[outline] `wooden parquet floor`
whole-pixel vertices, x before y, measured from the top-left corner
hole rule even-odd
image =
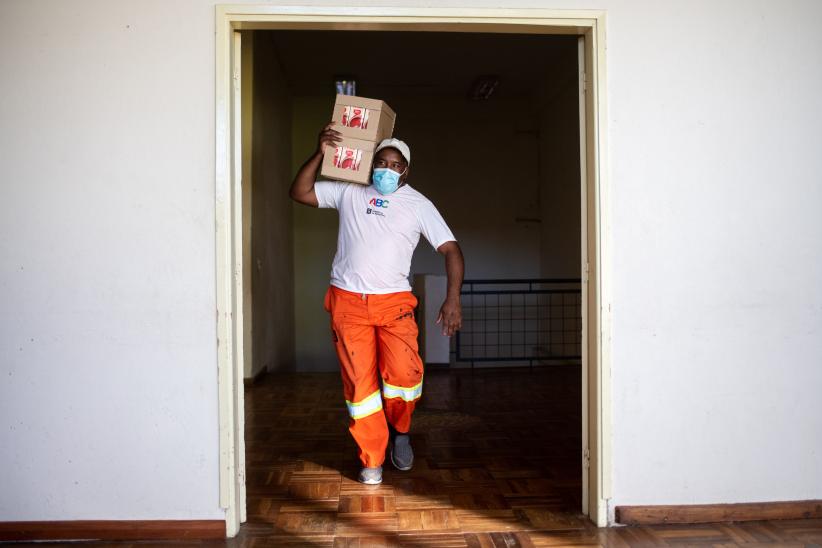
[[[258,548],[280,546],[351,548],[380,547],[494,548],[498,547],[615,546],[819,546],[822,542],[822,520],[778,521],[675,526],[595,528],[580,512],[580,380],[578,367],[560,366],[530,370],[427,371],[423,398],[417,410],[411,433],[416,457],[413,471],[399,472],[386,465],[383,485],[367,486],[357,483],[356,447],[347,431],[347,418],[338,374],[271,375],[246,389],[247,496],[248,520],[237,537],[226,541],[86,543],[82,546],[197,545]]]

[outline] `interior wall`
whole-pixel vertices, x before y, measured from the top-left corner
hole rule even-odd
[[[141,2],[29,1],[0,1],[0,188],[0,303],[0,504],[1,520],[225,519],[219,501],[215,246],[214,9],[212,2],[191,2],[161,9]]]
[[[397,122],[394,135],[406,141],[412,149],[412,162],[409,183],[432,200],[454,233],[462,248],[466,263],[465,278],[523,278],[539,276],[539,225],[538,130],[534,105],[526,99],[501,100],[492,96],[488,101],[469,101],[463,96],[422,101],[406,94],[392,100],[391,104],[397,113]],[[411,275],[426,273],[444,273],[444,259],[422,238],[412,260]]]
[[[324,295],[329,285],[331,266],[336,248],[338,217],[335,211],[308,207],[293,202],[294,265],[295,269],[294,288],[295,308],[294,313],[296,366],[298,371],[337,371],[339,368],[332,340],[329,315],[323,308]],[[326,97],[294,97],[292,113],[292,177],[316,149],[318,133],[330,120],[334,97],[330,95]]]
[[[398,114],[394,135],[406,141],[413,152],[408,183],[433,201],[460,242],[466,261],[466,278],[517,278],[538,277],[540,270],[539,250],[538,153],[536,113],[528,103],[508,101],[469,102],[463,97],[423,101],[407,96],[396,96],[386,100]],[[295,296],[300,305],[295,312],[297,368],[301,371],[336,371],[338,367],[331,340],[328,316],[322,306],[336,245],[338,218],[336,212],[295,205],[294,225],[295,243]],[[315,148],[318,132],[329,119],[334,96],[298,97],[294,100],[293,135],[295,172]],[[422,237],[412,260],[411,276],[418,273],[444,273],[444,260]]]
[[[685,504],[822,499],[822,436],[822,367],[822,248],[819,244],[822,165],[816,129],[822,124],[822,62],[821,3],[810,1],[748,3],[730,0],[722,3],[610,3],[607,53],[612,262],[613,504]]]
[[[581,212],[579,142],[579,110],[578,77],[576,44],[563,46],[563,55],[557,57],[564,60],[551,74],[546,74],[540,82],[538,103],[540,198],[540,275],[546,278],[579,278],[581,274]]]
[[[127,519],[219,519],[218,418],[215,308],[215,0],[177,0],[159,7],[136,0],[6,0],[0,3],[0,68],[7,77],[0,79],[0,303],[0,485],[0,515],[7,520]],[[821,3],[811,0],[707,3],[610,0],[511,0],[508,8],[607,9],[607,184],[611,225],[613,480],[611,504],[724,503],[822,499],[822,398],[822,306],[822,215],[822,164],[816,128],[822,127]],[[360,0],[359,6],[429,6],[423,0]],[[499,7],[489,0],[451,0],[443,6]],[[340,2],[305,0],[304,4],[340,7]]]
[[[252,377],[260,368],[255,368],[253,336],[253,296],[252,275],[254,262],[252,258],[252,220],[251,209],[252,205],[253,165],[252,161],[254,113],[254,31],[242,31],[241,62],[242,173],[242,231],[243,247],[242,251],[243,317],[243,369],[245,378]]]
[[[252,159],[251,247],[253,299],[253,369],[247,372],[249,376],[263,370],[271,372],[295,370],[295,329],[291,319],[294,315],[295,299],[293,290],[294,282],[292,207],[288,192],[291,181],[291,100],[274,46],[268,33],[254,32],[254,79]]]

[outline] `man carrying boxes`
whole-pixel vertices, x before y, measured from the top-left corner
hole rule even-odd
[[[308,206],[337,209],[340,217],[338,243],[324,305],[331,316],[333,339],[341,367],[344,393],[350,416],[349,429],[358,446],[362,468],[358,480],[367,484],[380,484],[387,447],[393,465],[400,470],[410,470],[413,464],[413,452],[408,434],[413,410],[422,393],[423,364],[419,355],[414,310],[417,304],[408,281],[412,255],[421,233],[444,258],[448,281],[447,296],[438,314],[444,335],[451,336],[461,327],[460,292],[464,269],[462,253],[454,237],[434,205],[406,182],[409,174],[410,148],[401,140],[390,138],[395,116],[384,102],[350,96],[338,96],[332,121],[321,131],[316,152],[303,164],[290,188],[291,199]],[[322,166],[322,175],[345,181],[315,181]]]

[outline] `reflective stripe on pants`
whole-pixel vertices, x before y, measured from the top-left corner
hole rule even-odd
[[[382,409],[382,401],[379,390],[374,392],[363,400],[358,402],[352,402],[346,399],[346,402],[351,418],[356,419],[361,419],[379,411]]]
[[[411,387],[402,387],[394,386],[386,382],[383,382],[383,396],[385,399],[394,398],[400,398],[407,402],[411,402],[419,398],[422,393],[422,381],[415,386]]]

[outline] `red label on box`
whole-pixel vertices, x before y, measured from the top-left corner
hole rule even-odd
[[[341,169],[348,169],[354,171],[358,171],[360,167],[360,163],[362,154],[362,151],[358,149],[353,149],[346,147],[336,147],[334,158],[334,166]]]
[[[361,107],[351,106],[345,106],[342,117],[342,126],[364,129],[367,129],[367,125],[369,116],[369,110]]]

